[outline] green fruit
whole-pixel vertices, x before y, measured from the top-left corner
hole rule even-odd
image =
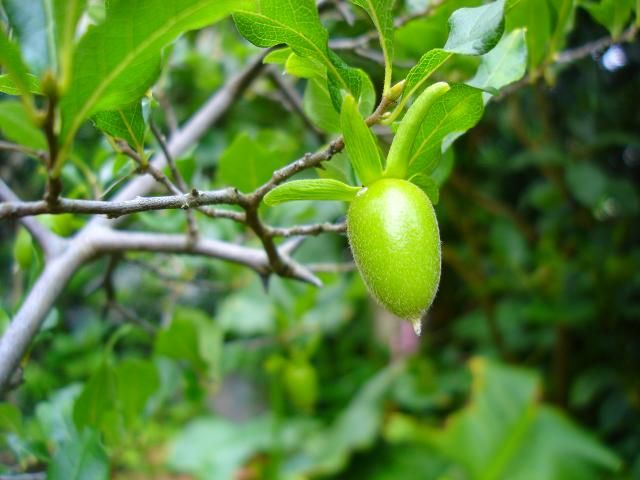
[[[292,403],[299,409],[306,412],[312,411],[317,398],[317,377],[316,372],[312,365],[307,362],[291,361],[286,364],[284,371],[284,385],[287,393]]]
[[[28,270],[33,260],[33,252],[32,239],[30,233],[22,227],[18,232],[14,246],[14,257],[20,268],[24,271]]]
[[[432,205],[425,193],[418,187],[406,180],[394,179],[381,179],[364,188],[351,203],[347,217],[347,231],[355,262],[370,292],[384,307],[401,318],[413,321],[418,320],[431,304],[437,291],[441,268],[441,250],[437,219]]]

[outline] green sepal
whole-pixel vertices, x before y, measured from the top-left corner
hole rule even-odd
[[[351,201],[357,194],[361,187],[354,187],[333,179],[309,179],[307,180],[298,180],[285,183],[270,191],[264,198],[265,204],[272,206],[278,205],[282,203],[301,200],[320,200]]]
[[[343,102],[340,119],[346,150],[356,173],[363,184],[367,185],[382,177],[382,161],[376,139],[360,113],[356,101],[351,95],[347,95]]]
[[[390,149],[384,174],[385,178],[396,178],[405,179],[407,175],[411,150],[415,140],[417,133],[426,114],[436,100],[449,91],[450,87],[446,82],[439,82],[425,89],[408,110],[403,119],[399,127]]]

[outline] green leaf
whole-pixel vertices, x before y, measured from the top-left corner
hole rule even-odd
[[[17,37],[26,62],[38,75],[48,69],[59,74],[65,79],[71,66],[72,52],[77,23],[86,6],[86,0],[31,0],[27,2],[20,0],[4,0],[4,8]]]
[[[407,75],[403,96],[403,101],[405,101],[410,97],[412,97],[437,69],[441,67],[452,55],[452,54],[442,49],[432,49],[421,57],[417,64],[412,68]]]
[[[303,57],[291,52],[284,65],[285,67],[285,72],[293,76],[301,78],[323,78],[325,73],[323,65],[311,58]]]
[[[480,7],[470,8],[462,8],[454,12],[449,19],[450,32],[444,48],[432,49],[422,56],[418,62],[408,73],[402,100],[394,112],[390,121],[394,120],[404,107],[409,98],[416,94],[431,76],[436,71],[455,54],[474,55],[484,55],[495,47],[504,31],[504,0],[497,1]]]
[[[447,83],[441,82],[433,85],[423,91],[406,113],[400,125],[390,148],[385,169],[385,176],[396,178],[406,178],[411,164],[411,154],[413,146],[416,142],[422,126],[430,111],[442,96],[447,94],[451,88]]]
[[[551,18],[550,8],[546,1],[542,2],[538,0],[509,0],[506,9],[506,30],[509,31],[521,28],[526,30],[526,36],[529,68],[533,70],[546,58],[552,33]]]
[[[589,0],[579,0],[578,5],[587,10],[592,17],[599,23],[608,29],[611,34],[615,39],[623,30],[630,20],[632,15],[634,4],[634,0],[601,0],[597,1]]]
[[[285,202],[301,200],[326,200],[351,201],[357,194],[361,187],[354,187],[332,179],[310,179],[308,180],[298,180],[285,183],[272,190],[265,196],[264,201],[267,205],[274,206]]]
[[[169,326],[159,331],[155,340],[154,350],[156,354],[165,356],[176,360],[190,362],[195,369],[202,369],[204,364],[198,352],[198,335],[197,326],[187,317],[174,317]]]
[[[507,479],[512,480],[562,480],[571,478],[593,480],[608,477],[605,472],[612,473],[620,468],[620,460],[611,452],[553,408],[540,404],[540,381],[536,374],[527,370],[489,362],[482,359],[474,359],[471,365],[474,381],[470,404],[448,418],[445,427],[441,429],[419,425],[414,420],[407,417],[393,417],[389,423],[388,433],[391,439],[396,441],[414,439],[431,445],[464,469],[470,479],[487,480]]]
[[[62,89],[65,90],[71,73],[73,63],[75,44],[75,36],[78,22],[86,7],[87,0],[53,0],[53,10],[55,37],[58,59],[59,70],[61,79]]]
[[[566,35],[572,27],[575,13],[576,0],[549,0],[550,4],[552,7],[555,21],[549,47],[547,54],[547,58],[553,58],[554,54],[564,48],[566,41]]]
[[[98,112],[92,119],[96,127],[111,136],[115,138],[123,139],[140,154],[144,154],[144,140],[146,129],[146,125],[143,114],[141,102],[138,101],[114,111]]]
[[[284,64],[290,56],[292,52],[291,48],[287,47],[282,47],[284,48],[279,48],[272,51],[267,54],[264,58],[263,63],[268,64]]]
[[[12,29],[16,41],[20,48],[25,62],[34,73],[41,74],[48,68],[53,71],[57,70],[56,66],[55,45],[52,45],[54,36],[52,34],[53,27],[51,3],[40,0],[23,1],[19,0],[3,0],[3,6]]]
[[[364,384],[347,406],[325,432],[309,436],[301,444],[301,448],[313,463],[300,472],[312,477],[324,477],[341,471],[347,463],[351,454],[355,451],[370,448],[375,441],[377,437],[384,418],[384,401],[393,383],[406,366],[401,362],[397,362],[381,370]]]
[[[491,50],[498,42],[504,30],[504,0],[498,0],[488,4],[473,8],[462,8],[454,12],[449,19],[450,32],[444,50],[449,52],[470,55],[481,55]]]
[[[521,79],[525,75],[527,64],[527,50],[524,29],[517,29],[505,35],[495,48],[487,54],[483,55],[481,63],[474,77],[467,84],[484,90],[488,90],[496,93],[503,87]],[[491,95],[487,93],[483,94],[485,105]]]
[[[484,109],[482,91],[470,86],[462,84],[454,84],[449,91],[435,101],[432,106],[426,113],[416,135],[408,162],[410,175],[417,173],[428,173],[436,167],[441,157],[442,152],[449,146],[443,145],[443,141],[451,134],[464,132],[473,127],[481,119]]]
[[[45,150],[47,147],[46,139],[43,133],[33,125],[27,113],[23,104],[15,100],[8,100],[0,103],[0,131],[5,138],[18,144],[38,150]]]
[[[569,165],[566,171],[566,181],[570,191],[579,202],[586,207],[594,209],[607,193],[608,179],[604,172],[593,164],[584,162]]]
[[[349,95],[344,100],[340,118],[344,139],[346,149],[355,171],[363,185],[367,185],[382,177],[382,161],[380,157],[380,153],[376,139],[371,130],[360,114],[355,99]]]
[[[155,342],[155,353],[180,361],[187,361],[197,370],[206,372],[210,378],[216,378],[220,365],[221,346],[223,337],[223,332],[204,311],[192,308],[178,307],[175,312],[170,325],[157,334]]]
[[[311,121],[320,129],[328,133],[335,133],[340,131],[340,116],[333,106],[327,84],[323,79],[311,78],[307,83],[303,98],[303,107],[304,111]]]
[[[244,192],[250,192],[270,179],[274,170],[283,165],[285,159],[276,151],[268,150],[246,133],[240,133],[220,157],[219,164],[218,179],[225,184],[233,186]]]
[[[237,27],[241,34],[256,46],[266,48],[286,43],[298,56],[318,60],[326,69],[330,95],[335,109],[339,111],[342,102],[341,91],[349,92],[356,98],[360,97],[362,86],[362,72],[350,67],[328,48],[328,33],[321,23],[314,0],[300,0],[294,5],[283,5],[280,0],[258,0],[254,9],[239,7],[233,17]]]
[[[109,463],[107,455],[101,444],[99,435],[95,430],[85,429],[80,435],[76,435],[62,444],[54,455],[48,469],[47,478],[51,480],[107,480],[109,476]]]
[[[91,427],[97,430],[100,430],[105,420],[115,408],[114,402],[117,397],[116,392],[117,385],[115,375],[112,367],[104,362],[94,373],[84,387],[80,395],[75,402],[73,412],[73,419],[75,424],[79,431],[83,431],[83,427]]]
[[[28,68],[25,64],[18,47],[14,42],[10,41],[5,32],[0,28],[0,67],[3,67],[13,82],[13,84],[20,94],[30,98],[30,91],[31,81]]]
[[[202,27],[220,20],[236,8],[241,8],[249,4],[250,0],[176,0],[169,2],[162,0],[148,0],[144,2],[132,2],[125,0],[115,0],[107,3],[106,18],[104,22],[88,30],[76,48],[69,86],[60,103],[62,124],[58,168],[69,151],[74,135],[84,120],[100,111],[119,109],[142,97],[158,76],[162,49],[184,32]]]
[[[11,95],[21,95],[22,91],[15,83],[9,74],[0,75],[0,93],[3,93]],[[42,91],[38,77],[32,74],[27,74],[28,90],[30,93],[42,95]]]
[[[16,262],[23,271],[28,271],[33,259],[33,243],[31,235],[25,228],[20,228],[17,233],[13,251],[13,255]]]
[[[155,365],[147,360],[132,358],[124,360],[117,365],[114,370],[117,387],[117,401],[122,412],[128,424],[133,425],[142,415],[149,399],[158,389],[160,385],[159,378]]]
[[[352,0],[352,2],[366,10],[374,24],[378,34],[380,43],[385,61],[385,76],[383,92],[385,92],[390,88],[393,62],[393,32],[394,28],[393,21],[393,12],[394,0]]]
[[[19,409],[15,405],[8,403],[0,403],[0,428],[3,432],[20,433],[22,429],[23,423],[22,415]]]
[[[411,176],[410,181],[423,190],[430,200],[433,205],[437,205],[439,201],[439,187],[437,183],[431,177],[421,173]]]

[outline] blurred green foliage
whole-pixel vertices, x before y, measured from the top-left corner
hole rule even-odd
[[[409,326],[381,311],[370,299],[357,272],[322,272],[323,288],[271,277],[267,292],[256,274],[233,264],[197,257],[139,253],[96,260],[77,272],[38,333],[24,364],[23,383],[0,404],[0,473],[45,472],[52,479],[154,478],[241,479],[434,479],[575,480],[640,478],[640,228],[640,121],[637,98],[640,87],[640,43],[622,43],[574,62],[556,63],[558,53],[609,36],[620,37],[635,19],[637,6],[632,0],[507,0],[503,49],[521,52],[525,27],[529,84],[490,101],[478,125],[440,156],[440,141],[460,129],[442,130],[433,155],[439,160],[425,182],[436,199],[443,246],[443,278],[419,340]],[[187,183],[205,189],[231,185],[248,192],[267,180],[274,169],[318,148],[340,128],[334,84],[343,83],[361,99],[360,112],[370,113],[383,83],[384,68],[355,49],[339,51],[345,62],[323,52],[324,66],[304,59],[307,48],[293,41],[288,52],[274,51],[269,62],[287,72],[316,131],[290,108],[270,76],[262,75],[200,143],[176,161]],[[153,100],[126,109],[137,127],[150,116],[164,132],[171,127],[163,101],[181,123],[259,50],[245,41],[230,19],[180,36],[166,53]],[[95,129],[123,137],[111,110],[82,125],[62,173],[68,198],[102,198],[135,174],[136,166]],[[394,29],[394,82],[402,79],[430,48],[446,48],[449,16],[458,8],[482,5],[480,0],[407,0],[396,5],[396,19],[433,7],[432,13]],[[0,332],[5,328],[44,266],[43,254],[17,222],[2,221],[0,232]],[[466,81],[493,93],[511,81],[489,75],[502,48],[479,58],[453,54],[431,80]],[[297,202],[260,210],[268,223],[281,226],[342,220],[346,208],[339,202]],[[0,174],[24,198],[40,198],[46,177],[37,156],[0,152]],[[42,132],[31,125],[28,108],[8,95],[0,97],[0,132],[4,139],[38,150],[47,146]],[[350,258],[345,237],[327,234],[305,240],[295,257],[305,264],[345,266]],[[14,24],[24,59],[39,74],[56,54],[40,40],[42,1],[29,3],[27,36]],[[373,29],[364,10],[346,5],[356,17],[349,25],[332,5],[320,11],[330,38],[353,39]],[[171,233],[186,231],[184,211],[140,213],[127,218],[125,227]],[[201,217],[198,221],[202,236],[260,246],[240,224]],[[71,236],[88,221],[83,215],[40,216],[42,222],[61,236]],[[316,175],[353,183],[355,174],[342,153]],[[3,24],[20,23],[20,1],[1,1]],[[128,140],[148,155],[155,146],[148,132],[135,128]],[[476,92],[473,103],[461,101],[470,128],[480,119],[481,94]],[[103,2],[89,1],[88,19],[99,23],[104,17]],[[153,72],[161,58],[157,47],[144,71]],[[246,13],[239,27],[251,40],[251,21]],[[279,44],[281,37],[262,39],[264,46]],[[381,135],[383,148],[388,148],[389,135]],[[322,30],[313,39],[323,46]]]

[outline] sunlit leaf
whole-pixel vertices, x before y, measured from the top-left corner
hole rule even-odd
[[[349,92],[356,98],[360,98],[362,87],[362,75],[360,71],[350,67],[328,48],[328,34],[320,21],[315,0],[300,0],[294,6],[284,5],[278,0],[258,0],[254,9],[237,7],[237,12],[233,16],[237,27],[244,37],[256,45],[265,48],[285,43],[299,56],[314,59],[326,67],[329,92],[335,109],[339,111],[342,102],[341,91]]]
[[[177,0],[170,2],[162,0],[150,0],[143,2],[132,2],[125,0],[115,0],[107,4],[106,18],[104,22],[88,30],[76,48],[69,86],[60,104],[62,113],[61,158],[66,155],[76,132],[84,120],[100,111],[117,109],[139,100],[159,75],[161,50],[182,33],[216,22],[228,14],[235,8],[240,8],[250,3],[250,0]]]

